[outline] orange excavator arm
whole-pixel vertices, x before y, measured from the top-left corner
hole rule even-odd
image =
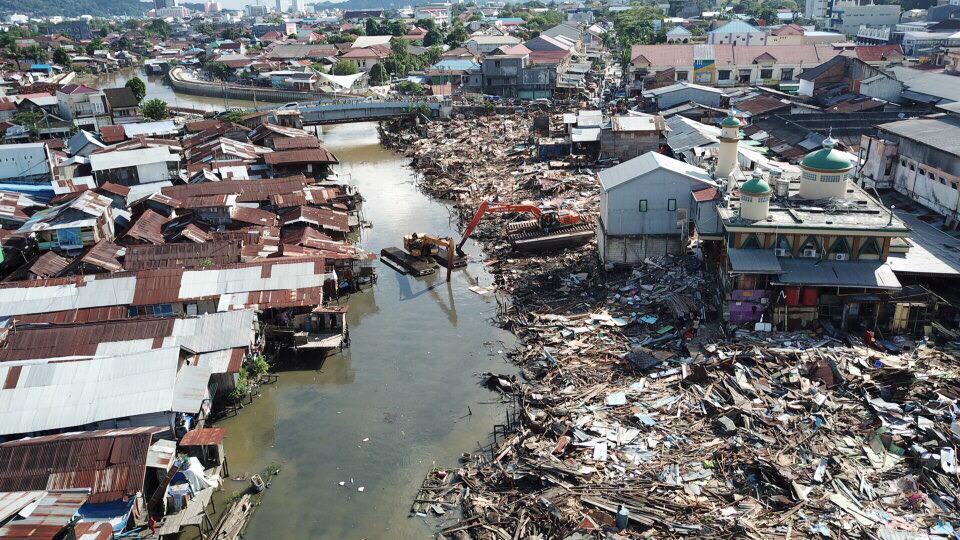
[[[538,220],[540,219],[542,212],[538,206],[527,204],[503,204],[491,205],[489,202],[485,201],[478,207],[477,211],[465,230],[461,239],[456,248],[457,253],[462,256],[463,254],[462,248],[466,241],[471,235],[484,216],[489,213],[504,213],[515,212],[519,213],[528,212],[532,214]]]

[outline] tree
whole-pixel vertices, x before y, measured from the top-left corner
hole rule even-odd
[[[420,95],[424,94],[424,89],[422,85],[418,83],[407,80],[404,80],[397,83],[397,90],[403,94]]]
[[[375,85],[373,86],[381,85],[389,79],[389,75],[386,69],[382,63],[377,63],[372,68],[369,73],[370,84]]]
[[[366,35],[381,35],[383,31],[381,24],[377,20],[372,18],[367,18],[364,26]]]
[[[86,51],[88,55],[93,56],[97,50],[101,50],[103,47],[103,41],[98,37],[92,40],[86,47]]]
[[[436,64],[441,58],[443,51],[441,47],[437,45],[428,48],[421,56],[421,67],[425,68]]]
[[[129,88],[135,96],[138,102],[142,102],[145,96],[147,91],[146,86],[143,80],[136,76],[134,76],[125,83],[125,87]]]
[[[334,75],[351,75],[355,74],[359,72],[359,68],[356,62],[349,60],[339,60],[334,66],[332,71]]]
[[[32,45],[25,50],[26,56],[31,59],[36,63],[44,63],[49,59],[49,55],[47,51],[37,45]]]
[[[13,118],[14,123],[27,129],[30,135],[30,139],[33,140],[39,133],[39,126],[44,118],[43,114],[35,110],[27,110],[29,111],[18,112]]]
[[[167,103],[159,99],[155,98],[147,101],[143,104],[142,110],[144,117],[153,120],[161,120],[168,117]]]
[[[423,41],[423,45],[427,47],[442,44],[444,40],[444,35],[441,29],[434,28],[429,30],[424,37]]]
[[[233,75],[233,70],[225,64],[221,62],[210,62],[205,65],[205,67],[210,74],[215,78],[225,81]]]
[[[638,43],[648,44],[653,42],[655,36],[654,21],[663,19],[664,15],[661,9],[648,5],[640,6],[618,13],[614,20],[614,27],[621,45],[626,46]]]
[[[15,65],[18,72],[21,71],[19,62],[23,56],[22,50],[13,42],[7,46],[7,57],[13,61]]]
[[[457,47],[462,45],[469,38],[469,34],[461,21],[455,20],[450,31],[446,37],[445,43],[451,47]]]
[[[54,50],[52,57],[53,61],[58,64],[65,66],[69,65],[71,60],[69,55],[66,50],[61,47],[59,47]]]
[[[171,33],[171,28],[169,24],[162,19],[153,19],[147,26],[147,32],[158,36],[164,39],[168,38]]]
[[[386,26],[386,32],[393,36],[397,37],[406,35],[407,28],[405,23],[399,20],[391,20]]]

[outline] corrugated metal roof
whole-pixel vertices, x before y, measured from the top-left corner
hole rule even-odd
[[[123,248],[105,239],[103,239],[93,246],[81,259],[83,263],[92,265],[101,268],[110,272],[115,272],[123,269],[118,259]]]
[[[110,152],[94,153],[89,156],[91,168],[94,172],[154,163],[179,160],[178,156],[170,151],[166,146],[142,148],[132,150],[114,151]],[[135,124],[126,124],[124,128],[128,130]]]
[[[209,195],[238,194],[237,202],[266,202],[274,195],[296,193],[302,191],[309,183],[303,175],[289,177],[257,180],[235,180],[173,186],[162,189],[163,194],[181,200],[187,197],[196,197]]]
[[[127,305],[133,301],[137,279],[133,276],[126,276],[109,279],[96,279],[95,275],[73,278],[61,278],[53,280],[38,280],[34,282],[17,282],[0,286],[0,316],[6,316],[52,312],[86,308]]]
[[[177,243],[157,245],[132,245],[127,247],[123,265],[126,270],[140,270],[162,268],[189,268],[207,266],[217,266],[241,262],[242,241],[236,240],[212,240],[199,243]],[[197,227],[191,224],[187,226]]]
[[[881,261],[859,262],[841,262],[813,259],[784,259],[780,261],[784,273],[774,280],[777,284],[792,285],[840,287],[850,287],[880,289],[900,289],[901,285],[890,266]]]
[[[36,501],[36,505],[27,517],[10,522],[0,528],[0,538],[23,540],[51,540],[62,537],[62,532],[72,519],[82,505],[90,498],[87,490],[67,490],[63,491],[52,490],[39,492],[43,495]],[[87,540],[89,539],[77,536],[77,540]]]
[[[0,444],[0,490],[7,491],[42,489],[60,489],[88,488],[92,491],[88,500],[92,503],[107,502],[135,495],[143,486],[146,455],[154,434],[164,430],[157,427],[136,427],[52,435],[18,440]]]
[[[42,489],[37,491],[22,491],[0,492],[0,523],[4,522],[21,511],[21,510],[46,496],[47,492]]]
[[[284,211],[280,218],[281,225],[285,226],[297,223],[303,223],[313,225],[322,229],[347,234],[350,230],[348,213],[324,208],[320,208],[309,206],[303,206]]]
[[[30,267],[29,272],[40,278],[49,278],[58,276],[70,265],[72,261],[57,254],[51,251],[47,251],[38,257]]]
[[[332,164],[338,163],[337,158],[329,151],[325,148],[320,147],[318,148],[306,148],[277,151],[264,155],[265,163],[273,165],[296,164],[309,164],[313,163]]]
[[[253,225],[273,227],[278,226],[277,215],[270,211],[257,208],[241,207],[233,207],[230,213],[232,221]]]
[[[222,443],[226,435],[226,428],[198,428],[190,431],[181,438],[180,446],[197,446],[216,445]]]
[[[646,175],[659,171],[670,171],[687,177],[700,189],[711,186],[716,187],[716,183],[707,172],[700,168],[655,152],[649,152],[608,169],[600,171],[599,175],[602,189],[607,191],[627,182],[641,178]]]
[[[731,272],[747,274],[779,274],[783,272],[778,259],[773,251],[768,249],[752,249],[730,248],[727,251],[731,266]]]
[[[120,356],[50,362],[40,361],[14,361],[0,364],[0,379],[6,381],[0,393],[0,436],[75,427],[106,420],[172,411],[198,413],[203,397],[195,400],[195,377],[190,376],[181,381],[178,370],[180,347],[172,347]]]
[[[171,219],[151,209],[147,209],[136,220],[126,233],[126,237],[153,244],[163,244],[165,241],[162,231],[163,226]]]

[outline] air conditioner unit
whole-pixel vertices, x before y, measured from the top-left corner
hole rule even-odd
[[[804,249],[802,253],[803,257],[810,258],[814,258],[818,257],[818,253],[816,249],[812,249],[808,248],[809,249]]]
[[[838,253],[836,254],[835,255],[835,260],[839,261],[843,261],[848,259],[848,255],[843,253]]]
[[[787,256],[787,250],[784,248],[776,248],[775,251],[775,255],[778,257],[783,257]]]

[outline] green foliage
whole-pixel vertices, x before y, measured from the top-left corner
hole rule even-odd
[[[440,59],[443,53],[443,49],[439,45],[434,45],[426,50],[420,57],[420,69],[436,64]]]
[[[419,19],[415,21],[415,25],[420,28],[427,30],[428,32],[431,30],[435,30],[437,27],[435,20],[431,19]]]
[[[326,37],[326,41],[331,44],[344,43],[352,43],[356,38],[353,34],[331,34]]]
[[[448,45],[452,48],[461,46],[466,41],[469,39],[469,35],[465,27],[461,21],[455,20],[449,32],[446,37],[445,42]]]
[[[70,64],[70,57],[67,51],[61,47],[57,47],[52,54],[52,58],[55,63],[67,66]]]
[[[146,101],[142,107],[143,116],[152,120],[161,120],[167,118],[169,115],[166,102],[162,100],[154,98]]]
[[[125,87],[130,88],[136,98],[138,102],[142,102],[146,94],[147,89],[145,84],[143,80],[136,76],[134,76],[125,83]]]
[[[618,13],[614,20],[615,30],[622,46],[626,47],[630,45],[639,43],[646,44],[652,43],[655,37],[654,21],[664,19],[664,13],[658,8],[651,6],[640,6]]]
[[[332,70],[334,75],[351,75],[355,74],[359,72],[359,68],[356,62],[349,60],[339,60],[334,66]]]
[[[222,30],[220,34],[221,38],[235,41],[241,38],[246,37],[250,37],[250,33],[246,31],[239,27],[232,26],[226,28]]]
[[[76,17],[86,14],[106,17],[111,16],[141,16],[145,13],[144,4],[136,0],[72,0],[68,1],[58,0],[0,0],[0,12],[7,13],[25,13],[29,15],[41,17],[58,15],[68,17]]]
[[[249,374],[245,366],[241,366],[236,382],[235,389],[230,393],[230,397],[236,400],[242,399],[250,393]]]
[[[38,135],[40,123],[45,119],[41,112],[34,110],[29,110],[15,114],[13,118],[14,123],[28,129],[32,139]]]
[[[230,111],[220,116],[221,120],[228,123],[240,123],[245,115],[245,113],[241,111]]]
[[[423,95],[424,89],[422,85],[418,83],[407,80],[404,80],[397,83],[396,88],[399,92],[403,94],[414,95]]]
[[[369,18],[365,20],[364,28],[366,35],[382,35],[383,27],[377,19]]]
[[[46,62],[49,58],[49,54],[46,50],[42,48],[37,45],[33,45],[24,49],[24,54],[27,58],[31,59],[36,63],[42,63]]]
[[[168,22],[161,19],[152,19],[146,28],[146,33],[158,36],[166,40],[171,34],[171,28]]]
[[[208,62],[204,67],[214,78],[225,81],[233,75],[233,70],[225,64],[221,62]]]
[[[389,79],[389,75],[386,69],[382,63],[376,63],[370,71],[369,75],[370,83],[375,86],[381,85]]]
[[[424,37],[423,41],[423,45],[428,47],[442,44],[445,37],[442,30],[438,29],[433,29],[428,31]]]
[[[267,361],[264,355],[260,354],[253,358],[251,361],[250,371],[253,376],[259,378],[269,373],[270,365]]]
[[[545,12],[535,14],[526,19],[526,26],[528,30],[539,33],[546,29],[556,26],[564,21],[564,15],[560,11],[554,10],[549,10]]]

